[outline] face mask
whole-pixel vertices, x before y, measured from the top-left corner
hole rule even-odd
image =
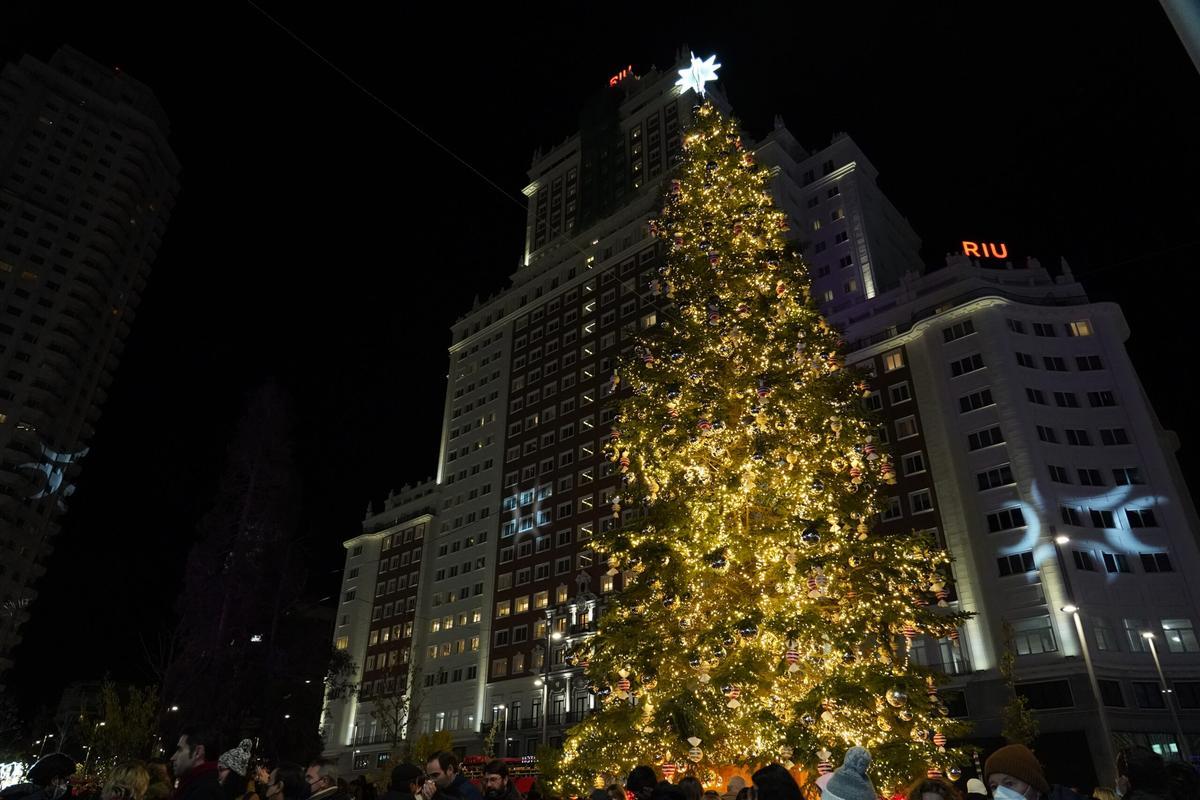
[[[1009,787],[1000,785],[993,790],[994,800],[1027,800],[1025,795]]]

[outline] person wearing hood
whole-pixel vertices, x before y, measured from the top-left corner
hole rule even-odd
[[[787,769],[777,763],[772,763],[754,772],[751,777],[754,796],[761,800],[802,800],[803,796],[799,787]]]
[[[1012,744],[1000,748],[989,756],[984,767],[985,778],[992,791],[994,800],[1084,800],[1078,794],[1066,787],[1056,785],[1052,787],[1046,779],[1041,765],[1032,751],[1026,745]]]
[[[871,761],[871,756],[868,750],[860,746],[855,746],[848,750],[843,760],[843,764],[834,771],[822,791],[822,800],[877,800],[878,794],[866,774]]]
[[[483,800],[523,800],[521,793],[517,790],[510,777],[507,765],[499,759],[493,759],[486,764],[483,769]]]

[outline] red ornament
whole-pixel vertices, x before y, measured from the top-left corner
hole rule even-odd
[[[631,685],[629,678],[621,678],[617,683],[617,690],[623,692],[628,693],[630,689]]]
[[[677,765],[673,762],[665,762],[661,767],[664,778],[669,781],[676,772],[677,770]]]
[[[712,423],[706,419],[701,419],[698,423],[698,428],[702,431],[711,431],[712,427]]]
[[[931,779],[938,778],[942,777],[943,774],[939,767],[931,766],[927,771],[927,777]]]
[[[947,740],[945,734],[939,731],[934,733],[933,740],[935,745],[939,747],[945,747]]]
[[[947,607],[948,603],[949,591],[944,588],[937,590],[936,594],[937,600],[937,605],[940,607]]]

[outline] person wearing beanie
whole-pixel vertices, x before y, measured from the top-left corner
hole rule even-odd
[[[967,800],[988,800],[989,795],[985,784],[978,778],[972,778],[967,781],[966,794]]]
[[[1123,748],[1117,755],[1118,789],[1123,800],[1163,800],[1166,794],[1167,784],[1167,775],[1162,757],[1147,748],[1136,746]]]
[[[961,800],[961,795],[955,786],[944,779],[927,777],[918,780],[908,788],[905,794],[906,800]]]
[[[878,794],[866,775],[871,759],[869,751],[859,745],[848,749],[841,766],[837,768],[823,790],[822,796],[823,800],[877,800]]]
[[[247,780],[250,770],[251,749],[254,743],[249,739],[242,739],[236,748],[227,751],[218,758],[218,779],[224,790],[227,798],[235,800],[258,800],[257,790],[253,780]]]
[[[1050,785],[1045,776],[1041,765],[1032,751],[1023,744],[1010,744],[995,751],[985,762],[984,772],[987,783],[991,788],[994,800],[1084,800],[1079,795],[1067,787]]]

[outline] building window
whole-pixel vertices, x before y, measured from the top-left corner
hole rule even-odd
[[[1032,551],[998,557],[997,561],[999,576],[1004,577],[1023,573],[1036,571]]]
[[[1058,483],[1068,484],[1070,483],[1069,476],[1065,468],[1057,465],[1048,465],[1048,468],[1051,480]]]
[[[1111,407],[1117,405],[1113,391],[1099,391],[1097,392],[1088,392],[1087,395],[1089,403],[1092,407]]]
[[[996,532],[1023,527],[1025,523],[1022,510],[1018,507],[1011,507],[987,515],[988,532]]]
[[[884,371],[888,372],[903,368],[905,364],[902,350],[897,349],[885,354],[883,358],[884,366]]]
[[[863,399],[863,405],[866,410],[871,411],[880,411],[883,406],[882,399],[880,391],[877,390],[872,392]]]
[[[915,514],[933,511],[933,506],[930,489],[923,489],[909,494],[909,498],[911,513]]]
[[[1007,318],[1006,321],[1007,326],[1010,331],[1020,334],[1026,334],[1024,323],[1018,320]]]
[[[1112,529],[1116,528],[1114,515],[1112,511],[1103,509],[1089,509],[1089,513],[1093,527],[1104,529]]]
[[[1141,485],[1145,481],[1141,478],[1139,468],[1135,467],[1129,467],[1125,468],[1114,468],[1112,471],[1115,485]]]
[[[1003,464],[994,468],[978,473],[977,478],[979,491],[984,491],[999,487],[1013,484],[1015,482],[1012,473],[1010,464]]]
[[[1070,408],[1078,408],[1079,404],[1077,396],[1072,392],[1064,392],[1056,391],[1054,394],[1056,406]]]
[[[1081,320],[1072,322],[1066,324],[1066,331],[1069,336],[1088,336],[1092,335],[1092,329],[1089,320]]]
[[[1154,513],[1151,509],[1125,509],[1130,528],[1157,527],[1157,523],[1155,518]]]
[[[1147,573],[1168,572],[1173,572],[1173,566],[1167,553],[1140,553],[1140,558],[1142,563],[1143,571]]]
[[[1126,445],[1131,443],[1124,428],[1115,428],[1113,429],[1100,429],[1102,445],[1107,446]]]
[[[1200,652],[1200,643],[1197,639],[1191,619],[1163,619],[1161,625],[1170,653],[1193,653]]]
[[[1039,323],[1036,322],[1032,323],[1034,334],[1038,336],[1047,337],[1055,337],[1055,331],[1053,325],[1049,323]]]
[[[903,469],[906,476],[922,473],[926,471],[926,466],[924,461],[923,452],[917,451],[904,455],[902,458]]]
[[[1016,358],[1019,365],[1027,368],[1036,369],[1036,365],[1031,355],[1017,351],[1016,354]]]
[[[1032,403],[1036,404],[1045,405],[1047,404],[1044,394],[1041,390],[1026,387],[1026,392],[1027,400]]]
[[[963,321],[942,329],[944,340],[947,343],[974,333],[975,331],[972,320],[967,319]]]
[[[1117,554],[1104,552],[1102,555],[1107,572],[1112,574],[1127,573],[1131,573],[1132,571],[1127,558],[1124,554]]]
[[[1104,486],[1105,484],[1099,469],[1079,468],[1077,472],[1080,484],[1086,486]]]
[[[905,381],[889,387],[889,400],[892,405],[896,405],[911,400],[911,394],[908,381]]]
[[[1066,440],[1068,445],[1077,446],[1091,446],[1090,437],[1086,429],[1065,429]]]
[[[1061,506],[1060,509],[1062,519],[1064,524],[1073,525],[1077,526],[1082,525],[1081,518],[1081,510],[1075,507],[1069,506]]]
[[[1091,355],[1085,356],[1076,356],[1077,367],[1079,371],[1095,371],[1103,369],[1102,362],[1099,356]]]
[[[960,413],[966,413],[986,407],[994,405],[994,401],[990,389],[983,389],[983,390],[969,394],[959,398]]]
[[[1046,370],[1051,371],[1067,371],[1065,360],[1061,357],[1055,356],[1043,356],[1043,360]]]
[[[1014,644],[1018,655],[1030,655],[1057,651],[1057,647],[1049,615],[1047,615],[1013,621],[1012,625],[1014,637]]]
[[[903,514],[900,497],[886,497],[884,503],[884,507],[881,512],[881,519],[884,521],[891,521],[901,518]]]
[[[1138,681],[1132,682],[1136,707],[1144,709],[1166,709],[1165,699],[1161,687],[1158,683]]]
[[[1096,567],[1091,552],[1087,551],[1074,550],[1072,553],[1074,562],[1077,569],[1085,571],[1095,571]]]
[[[1003,435],[999,426],[992,426],[992,427],[976,432],[969,434],[968,439],[969,450],[977,450],[1005,442]]]
[[[982,369],[984,364],[981,354],[976,353],[954,361],[950,364],[952,378]]]
[[[899,419],[895,422],[896,434],[898,440],[915,437],[918,433],[914,415]]]

